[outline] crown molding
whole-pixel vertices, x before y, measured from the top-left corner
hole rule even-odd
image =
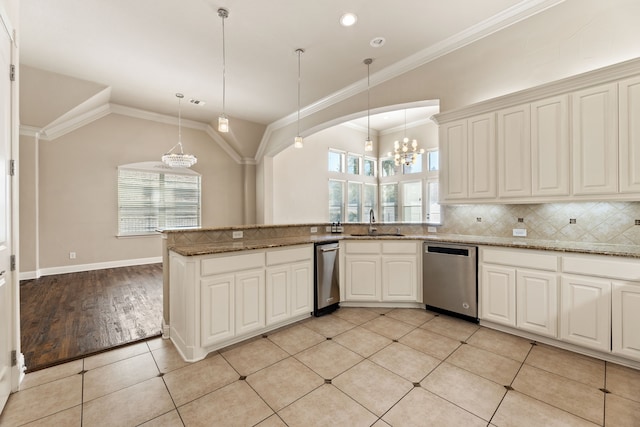
[[[323,110],[367,90],[367,88],[376,86],[428,63],[438,58],[472,43],[559,4],[566,0],[525,0],[492,17],[446,39],[370,75],[368,83],[366,77],[299,110],[300,118],[306,117]],[[278,129],[285,127],[295,122],[298,117],[298,112],[296,111],[268,125],[255,156],[257,162],[268,152],[266,145],[270,144],[271,135]]]
[[[24,136],[36,138],[36,137],[40,137],[40,133],[41,129],[37,127],[26,125],[21,125],[20,124],[19,131],[20,136]]]

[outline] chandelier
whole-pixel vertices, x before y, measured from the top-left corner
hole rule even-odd
[[[180,107],[181,99],[185,96],[180,93],[176,93],[176,97],[178,98],[178,143],[172,147],[169,151],[162,156],[162,162],[173,168],[188,168],[197,163],[197,158],[191,154],[185,154],[183,151],[183,147],[181,141],[181,111]],[[172,152],[177,148],[179,148],[179,153]]]
[[[393,155],[396,167],[402,164],[409,166],[415,163],[419,154],[423,154],[425,150],[421,148],[418,148],[418,144],[416,139],[414,139],[410,142],[406,135],[406,108],[405,111],[405,116],[404,137],[401,144],[397,139],[394,143],[394,153],[388,152],[388,157]]]

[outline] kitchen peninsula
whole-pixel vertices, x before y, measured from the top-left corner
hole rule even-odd
[[[585,243],[518,238],[428,233],[426,224],[378,225],[378,234],[367,235],[367,224],[346,225],[342,234],[319,233],[327,224],[294,225],[230,227],[192,230],[168,230],[163,232],[164,272],[164,335],[172,340],[186,361],[197,361],[210,352],[309,317],[313,307],[313,244],[339,239],[341,246],[353,241],[405,242],[414,244],[419,278],[422,268],[420,261],[423,241],[471,244],[479,246],[478,279],[479,318],[482,325],[640,369],[640,338],[632,326],[640,322],[640,248],[636,245]],[[344,274],[341,270],[341,293],[346,305],[422,306],[422,300],[419,291],[412,302],[364,301],[345,298]],[[273,286],[275,277],[284,277],[279,288]],[[346,261],[341,253],[341,265]]]

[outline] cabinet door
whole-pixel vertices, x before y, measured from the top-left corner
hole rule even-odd
[[[578,195],[609,194],[618,193],[618,114],[617,87],[615,83],[587,89],[576,92],[572,95],[572,138],[573,160],[573,194]]]
[[[313,263],[308,261],[294,264],[291,267],[291,303],[290,308],[291,316],[295,316],[305,314],[310,314],[313,310],[313,288],[314,284],[313,277]]]
[[[345,257],[345,299],[359,301],[380,301],[380,256],[358,256],[354,255]]]
[[[558,314],[558,297],[557,278],[556,274],[534,271],[518,269],[516,278],[517,300],[516,308],[517,316],[517,327],[526,330],[542,335],[557,338],[558,334],[557,322]]]
[[[625,193],[640,193],[640,76],[635,78],[624,80],[619,83],[619,142],[620,192]]]
[[[634,283],[630,283],[614,282],[612,292],[612,349],[614,353],[640,361],[640,284]]]
[[[382,256],[382,301],[417,301],[417,261],[415,256],[389,255]]]
[[[263,328],[265,325],[265,295],[264,270],[253,270],[248,272],[237,273],[235,277],[236,285],[235,303],[236,311],[236,327],[235,331],[237,335]]]
[[[467,123],[468,131],[468,164],[469,168],[468,175],[468,197],[472,199],[479,198],[496,198],[496,153],[495,130],[495,115],[492,113],[474,117],[469,119]]]
[[[512,268],[489,265],[482,265],[482,280],[480,288],[481,308],[481,315],[483,320],[487,320],[511,326],[516,326],[516,270]]]
[[[531,192],[533,196],[565,196],[570,194],[569,181],[570,162],[569,157],[569,137],[568,126],[569,122],[568,107],[568,95],[564,95],[535,102],[531,104],[531,152],[532,186]]]
[[[201,281],[201,303],[200,307],[201,321],[201,346],[205,347],[225,340],[234,337],[235,333],[235,278],[233,274],[213,276]]]
[[[289,318],[291,314],[290,309],[290,267],[286,265],[266,268],[266,324],[269,325],[283,321]]]
[[[525,197],[531,195],[531,172],[530,121],[530,108],[528,104],[499,111],[498,116],[498,176],[499,197]]]
[[[463,120],[442,125],[439,129],[440,141],[440,182],[443,200],[467,199],[468,192],[467,135],[467,121]]]
[[[609,281],[577,276],[563,276],[561,283],[561,339],[569,342],[603,351],[610,351],[610,307],[611,303],[610,296],[611,285]]]

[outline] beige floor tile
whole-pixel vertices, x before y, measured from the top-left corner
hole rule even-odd
[[[502,385],[510,385],[515,377],[522,364],[514,360],[471,345],[461,345],[457,350],[446,359],[447,362]]]
[[[460,341],[456,340],[419,328],[412,331],[400,339],[399,342],[422,352],[430,355],[442,360],[446,358],[452,353],[461,345]]]
[[[325,341],[298,354],[294,357],[325,379],[331,379],[360,362],[363,358],[359,355],[331,341]]]
[[[434,318],[434,314],[423,309],[417,309],[397,308],[385,314],[385,316],[408,323],[415,326],[419,326],[430,320]]]
[[[294,358],[290,357],[262,370],[248,376],[246,381],[274,411],[278,411],[318,387],[324,384],[324,379]]]
[[[376,333],[370,331],[361,327],[356,327],[334,338],[333,341],[359,354],[364,357],[368,357],[392,343],[392,340]]]
[[[71,376],[80,373],[83,369],[83,362],[81,358],[80,360],[70,362],[26,374],[20,386],[20,390],[24,390],[53,381]]]
[[[145,353],[149,353],[149,348],[145,342],[140,342],[140,343],[129,345],[113,350],[88,357],[84,359],[84,369],[89,370],[122,360]]]
[[[154,358],[160,372],[165,373],[187,366],[190,362],[185,361],[173,345],[166,345],[152,351],[153,358]]]
[[[146,343],[150,351],[156,350],[160,348],[169,346],[173,346],[173,344],[169,338],[165,339],[161,337],[157,337],[159,338],[154,338],[146,341]]]
[[[630,427],[637,427],[640,423],[640,402],[634,401],[612,394],[606,394],[605,399],[605,426]]]
[[[364,328],[384,336],[393,340],[397,340],[411,331],[416,328],[415,326],[390,318],[386,316],[380,316],[372,320],[361,325]]]
[[[459,341],[466,341],[472,334],[478,330],[479,326],[471,322],[444,315],[439,315],[421,326],[423,328]]]
[[[84,403],[113,392],[158,376],[159,372],[153,358],[150,353],[145,353],[139,355],[90,370],[85,373],[84,377],[83,398]]]
[[[383,314],[385,314],[393,310],[393,308],[385,307],[367,307],[366,309],[374,312],[380,315]]]
[[[285,408],[278,413],[287,425],[311,427],[318,426],[347,426],[351,427],[370,426],[376,421],[377,417],[332,385],[324,385]]]
[[[605,377],[605,362],[600,360],[561,349],[539,344],[533,347],[525,361],[526,364],[554,373],[584,384],[598,388],[604,387]]]
[[[366,308],[348,307],[342,307],[333,313],[333,315],[357,325],[361,325],[361,324],[380,316],[380,314]]]
[[[232,367],[242,375],[246,376],[250,374],[273,364],[290,356],[289,354],[269,340],[264,338],[260,338],[239,346],[224,350],[220,353]]]
[[[162,415],[147,422],[141,425],[141,427],[182,427],[183,424],[176,409]]]
[[[421,386],[435,394],[457,405],[479,417],[489,421],[506,393],[504,386],[481,377],[465,370],[444,362],[439,366],[421,382]]]
[[[276,413],[265,420],[256,425],[256,427],[288,427]]]
[[[82,427],[82,406],[79,405],[30,423],[23,425],[25,427],[50,427],[54,426],[75,427]]]
[[[372,427],[390,427],[390,425],[381,419],[380,418],[377,422],[372,425]]]
[[[412,382],[419,382],[427,376],[441,361],[433,357],[399,343],[394,343],[370,357],[370,360],[398,375]]]
[[[0,417],[0,426],[15,426],[25,424],[57,413],[81,404],[82,400],[82,375],[75,375],[38,386],[10,395],[5,407]]]
[[[574,427],[593,427],[597,425],[533,398],[514,391],[508,391],[492,420],[492,425],[499,427],[565,427],[569,426]]]
[[[487,422],[422,388],[415,388],[381,418],[392,426],[420,427],[429,426],[443,426],[485,427]]]
[[[487,328],[481,327],[467,340],[468,344],[505,356],[520,362],[523,362],[527,356],[532,346],[531,342],[523,338]]]
[[[413,384],[407,380],[367,360],[365,360],[333,379],[332,384],[376,415],[381,416],[413,388]]]
[[[319,334],[303,325],[298,324],[289,328],[284,329],[275,333],[268,335],[268,339],[292,355],[304,350],[327,339],[325,336]]]
[[[333,337],[353,328],[357,325],[342,319],[339,317],[332,315],[326,315],[317,318],[313,318],[303,324],[305,326],[326,337]]]
[[[589,386],[525,364],[516,377],[513,383],[513,388],[517,391],[583,418],[598,424],[602,424],[604,413],[604,393],[597,388]]]
[[[274,413],[267,405],[251,388],[245,381],[237,381],[229,385],[192,402],[178,408],[180,414],[186,427],[197,426],[252,426],[270,417]]]
[[[114,426],[137,425],[153,419],[176,408],[175,407],[161,378],[156,377],[83,404],[83,427],[104,426]]]
[[[201,361],[194,363],[182,368],[174,370],[164,375],[163,378],[174,401],[177,406],[181,406],[206,394],[238,380],[239,375],[219,353],[212,356],[208,357]]]
[[[612,393],[628,399],[640,402],[640,370],[630,368],[613,363],[607,362],[606,365],[606,389]]]

